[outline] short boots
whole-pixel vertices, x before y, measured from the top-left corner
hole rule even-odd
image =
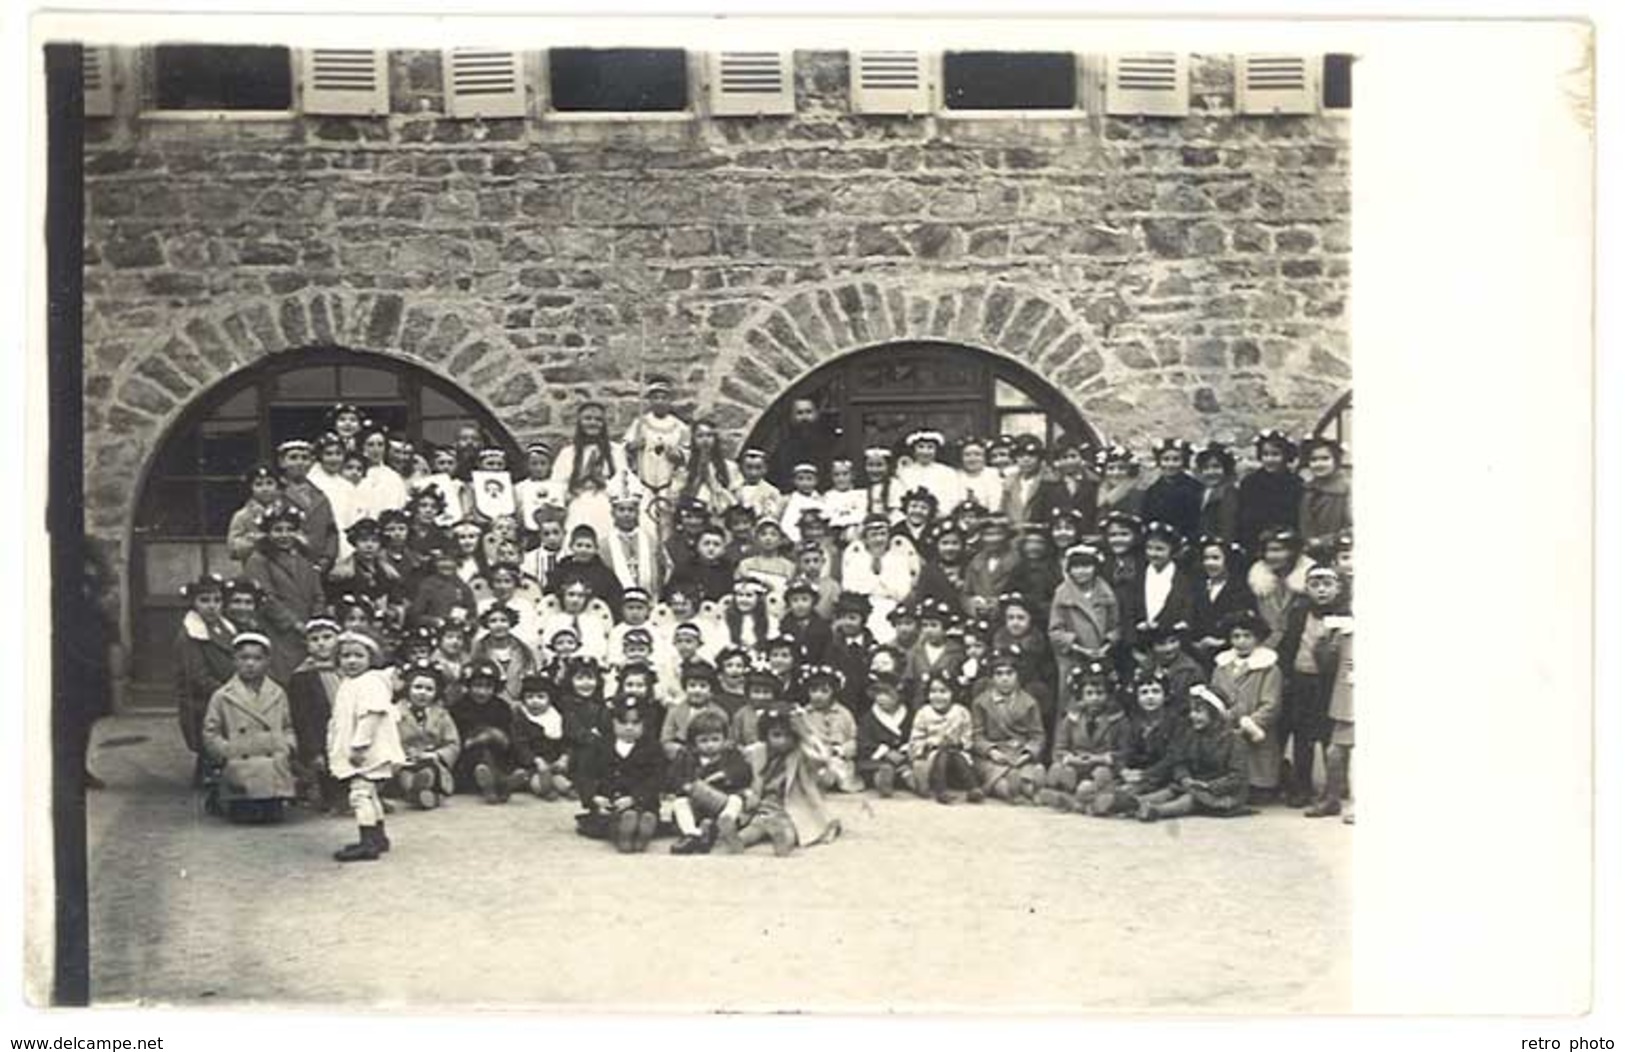
[[[361,826],[358,830],[358,841],[345,846],[334,853],[335,860],[342,863],[377,860],[381,854],[376,826]]]
[[[888,798],[893,797],[895,782],[895,770],[889,766],[881,766],[874,771],[874,786],[881,797]]]
[[[632,853],[637,850],[635,846],[639,824],[637,810],[627,809],[614,816],[613,839],[616,850],[622,853]]]
[[[724,854],[739,854],[745,849],[739,834],[737,818],[726,814],[718,817],[716,824],[716,845]]]
[[[375,846],[380,855],[389,852],[391,843],[385,832],[385,822],[381,819],[374,828],[373,838]]]

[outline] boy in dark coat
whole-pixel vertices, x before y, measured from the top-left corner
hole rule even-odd
[[[553,573],[544,584],[545,594],[561,597],[567,585],[579,581],[586,585],[591,596],[604,601],[615,619],[620,619],[623,594],[623,586],[619,578],[600,556],[598,539],[593,527],[583,524],[575,527],[570,536],[569,555],[555,566]]]
[[[538,673],[524,676],[520,685],[520,702],[512,717],[510,790],[527,789],[542,799],[549,800],[570,791],[569,754],[574,728],[564,713],[554,702],[554,688],[548,679]]]
[[[1349,613],[1343,600],[1341,579],[1333,565],[1317,564],[1305,575],[1307,596],[1297,598],[1287,612],[1280,645],[1276,648],[1283,677],[1281,736],[1291,738],[1291,771],[1286,783],[1287,806],[1304,807],[1314,795],[1311,778],[1316,746],[1326,746],[1331,729],[1328,713],[1332,688],[1336,681],[1337,622]]]
[[[853,593],[842,593],[837,603],[831,641],[826,651],[826,663],[841,673],[842,683],[838,700],[851,711],[861,713],[867,705],[868,669],[870,654],[876,642],[865,627],[871,607],[867,597]]]
[[[752,801],[753,772],[743,754],[727,740],[727,718],[713,708],[698,712],[689,725],[687,747],[680,752],[671,767],[671,782],[678,794],[673,806],[673,818],[681,837],[671,848],[672,855],[707,854],[719,835],[733,835],[741,818]]]
[[[1188,731],[1184,734],[1170,785],[1138,797],[1137,816],[1141,821],[1152,822],[1162,818],[1199,814],[1227,817],[1251,813],[1247,807],[1248,785],[1246,746],[1231,728],[1224,702],[1210,690],[1200,686],[1194,689]]]
[[[504,676],[493,663],[481,661],[470,665],[466,671],[465,692],[450,712],[463,744],[456,768],[455,777],[458,786],[475,785],[488,803],[505,803],[509,795],[507,774],[512,770],[511,751],[513,715],[511,703],[499,693]]]
[[[1108,779],[1097,778],[1095,791],[1089,802],[1089,813],[1097,817],[1115,814],[1137,815],[1139,798],[1162,789],[1172,781],[1175,765],[1183,755],[1187,727],[1184,720],[1170,712],[1166,703],[1168,694],[1166,677],[1153,670],[1142,670],[1135,682],[1135,696],[1139,711],[1133,716],[1124,758],[1117,775]]]
[[[1095,789],[1097,776],[1107,784],[1125,757],[1131,727],[1112,694],[1113,678],[1108,664],[1095,660],[1077,666],[1068,679],[1066,713],[1057,723],[1053,739],[1050,766],[1046,774],[1045,787],[1038,795],[1039,803],[1064,811],[1072,811],[1078,802],[1087,803]]]
[[[1168,524],[1182,537],[1194,537],[1200,534],[1204,485],[1189,473],[1193,451],[1189,443],[1181,439],[1167,439],[1153,445],[1153,452],[1161,475],[1146,488],[1142,502],[1142,517],[1149,522],[1158,521]]]
[[[1084,446],[1076,442],[1067,442],[1057,447],[1052,460],[1056,478],[1040,483],[1031,516],[1033,522],[1052,523],[1058,514],[1068,512],[1075,513],[1083,522],[1094,523],[1098,515],[1098,501],[1099,479],[1090,471]]]
[[[332,705],[340,680],[336,662],[336,649],[340,628],[336,620],[319,615],[305,622],[306,658],[290,677],[287,690],[295,740],[294,770],[303,796],[312,806],[332,811],[342,808],[343,785],[329,776],[326,767],[326,742]]]
[[[472,617],[477,607],[475,596],[469,586],[458,573],[459,556],[452,548],[442,547],[428,552],[426,567],[432,569],[418,580],[407,608],[406,620],[409,625],[451,620],[453,610],[462,609],[467,617]]]
[[[912,726],[911,712],[904,704],[901,685],[894,678],[876,678],[869,688],[873,704],[858,722],[856,764],[859,776],[883,797],[891,797],[897,784],[911,791],[915,788],[908,747]]]
[[[832,636],[831,625],[815,611],[820,591],[812,582],[804,579],[790,581],[785,591],[786,611],[780,621],[780,632],[797,642],[803,662],[819,665],[825,661]]]
[[[656,736],[644,733],[648,717],[643,706],[631,698],[621,698],[613,705],[610,736],[597,739],[584,753],[575,780],[584,811],[577,818],[577,832],[592,839],[611,839],[620,853],[638,853],[646,850],[655,833],[666,764]]]
[[[726,533],[720,526],[706,525],[699,530],[695,540],[693,558],[685,561],[675,569],[667,588],[683,585],[696,587],[704,601],[718,601],[732,592],[735,574],[735,563],[727,557],[728,538]]]

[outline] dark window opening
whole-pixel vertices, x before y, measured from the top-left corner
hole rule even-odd
[[[1323,108],[1330,110],[1335,109],[1345,110],[1352,108],[1352,68],[1354,56],[1349,54],[1331,53],[1323,56],[1322,86],[1323,94]]]
[[[1077,103],[1076,60],[1070,52],[971,52],[947,52],[943,57],[944,102],[949,110],[1073,109]]]
[[[290,49],[274,46],[161,45],[152,49],[154,105],[158,110],[245,110],[280,111],[292,108],[293,90]]]
[[[604,49],[562,48],[549,51],[549,80],[551,108],[563,112],[679,112],[688,108],[687,57],[682,49]]]

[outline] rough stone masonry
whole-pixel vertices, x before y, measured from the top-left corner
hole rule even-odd
[[[1072,401],[1102,438],[1140,443],[1163,433],[1238,439],[1265,425],[1308,430],[1349,386],[1349,125],[1340,116],[1236,116],[1230,56],[1193,57],[1191,117],[982,119],[860,116],[849,113],[847,57],[841,52],[796,53],[796,116],[604,122],[444,119],[437,52],[393,52],[390,117],[167,121],[128,116],[87,122],[85,316],[87,526],[119,575],[127,565],[133,500],[165,429],[212,384],[268,355],[321,344],[402,355],[458,382],[521,438],[565,431],[570,404],[587,395],[608,402],[619,425],[636,411],[639,372],[655,365],[679,379],[688,412],[710,412],[737,439],[786,388],[821,363],[851,351],[904,339],[943,339],[1018,359]]]

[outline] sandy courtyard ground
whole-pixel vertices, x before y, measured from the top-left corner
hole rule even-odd
[[[669,857],[664,839],[646,856],[628,857],[573,835],[573,805],[518,797],[503,807],[459,797],[437,813],[398,811],[388,821],[395,850],[380,863],[340,866],[329,853],[354,835],[346,820],[298,815],[277,828],[234,827],[202,815],[185,781],[191,765],[171,718],[121,717],[100,724],[90,762],[110,787],[89,799],[92,984],[95,1001],[203,1005],[262,1000],[304,1005],[533,1006],[857,1010],[969,1009],[1194,1012],[1341,1011],[1348,1007],[1352,827],[1277,808],[1243,820],[1188,820],[1151,826],[991,804],[947,807],[914,799],[836,798],[845,836],[791,857]]]

